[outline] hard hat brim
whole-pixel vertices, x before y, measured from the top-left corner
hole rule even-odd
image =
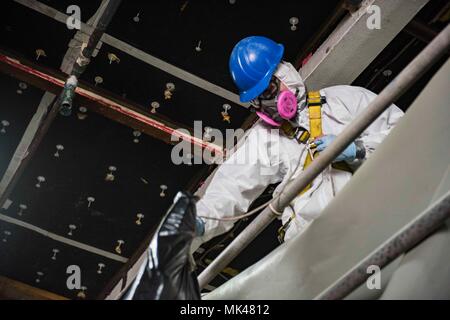
[[[274,63],[263,78],[254,86],[248,90],[240,92],[240,101],[244,103],[248,102],[256,98],[265,91],[268,86],[273,75],[282,59],[284,52],[284,46],[278,43],[278,50],[276,58],[276,63]]]

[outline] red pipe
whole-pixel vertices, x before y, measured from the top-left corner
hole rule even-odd
[[[118,112],[130,118],[132,118],[147,125],[149,125],[168,134],[173,135],[181,139],[190,143],[215,152],[215,155],[219,156],[223,155],[223,149],[217,145],[203,141],[203,140],[175,129],[145,115],[121,105],[107,98],[101,96],[89,90],[77,87],[75,91],[79,95],[89,99]],[[33,75],[39,78],[63,88],[65,83],[64,81],[28,66],[21,63],[19,60],[0,54],[0,62],[3,62],[15,68]]]

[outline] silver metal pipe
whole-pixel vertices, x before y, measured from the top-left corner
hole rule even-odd
[[[450,25],[449,25],[392,81],[369,105],[360,116],[359,116],[348,126],[344,130],[327,149],[322,152],[302,174],[286,186],[279,197],[271,204],[276,212],[282,212],[287,205],[296,198],[298,194],[324,170],[349,144],[360,136],[362,132],[411,86],[436,62],[450,49]],[[276,216],[270,207],[266,207],[253,222],[248,225],[236,238],[198,277],[200,287],[202,288],[206,285],[222,270],[262,231],[274,220]]]
[[[371,274],[367,273],[367,268],[372,265],[376,265],[381,269],[405,252],[411,249],[445,222],[450,216],[450,191],[449,191],[439,199],[423,213],[412,222],[385,242],[382,246],[348,272],[342,277],[316,297],[316,299],[325,300],[332,300],[343,299],[364,282]]]

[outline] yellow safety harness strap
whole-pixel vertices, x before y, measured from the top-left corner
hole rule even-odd
[[[322,102],[322,98],[319,91],[313,91],[308,93],[308,100],[307,98],[309,115],[310,132],[309,130],[310,135],[309,140],[312,141],[318,137],[322,136],[322,117],[321,112]],[[311,164],[313,160],[310,153],[308,151],[303,167],[303,171]],[[300,194],[300,195],[304,193],[311,188],[311,184],[304,188]]]
[[[307,104],[309,113],[309,117],[310,131],[305,131],[296,139],[301,143],[307,144],[311,141],[318,137],[322,136],[322,117],[321,110],[323,98],[321,96],[319,91],[313,91],[308,93],[307,100]],[[295,213],[293,209],[293,212],[291,216],[288,220],[283,226],[279,228],[278,233],[278,238],[280,243],[284,242],[285,233],[291,222],[295,217]],[[308,152],[303,166],[303,171],[311,164],[313,160],[310,152]],[[301,195],[307,191],[311,188],[311,183],[301,191],[299,195]],[[282,129],[285,133],[287,129],[286,130],[282,125]],[[306,148],[309,148],[308,144]]]

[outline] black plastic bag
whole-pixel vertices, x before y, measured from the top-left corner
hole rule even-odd
[[[126,295],[125,299],[130,300],[200,300],[200,291],[196,275],[193,270],[190,258],[190,248],[192,241],[195,236],[196,220],[196,198],[187,193],[179,192],[175,198],[175,202],[171,207],[158,228],[147,250],[147,260],[140,269],[136,278],[130,289]]]

